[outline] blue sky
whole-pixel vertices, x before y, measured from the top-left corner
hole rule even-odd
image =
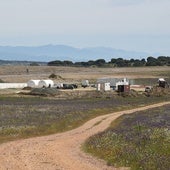
[[[70,45],[76,47],[91,47],[102,46],[128,50],[150,52],[159,52],[164,55],[170,55],[170,50],[169,46],[170,42],[170,0],[0,0],[0,45],[8,45],[17,46],[19,45],[34,46],[49,44],[61,44]]]

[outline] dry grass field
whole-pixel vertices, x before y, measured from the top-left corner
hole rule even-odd
[[[115,77],[119,78],[126,77],[130,79],[143,78],[157,78],[161,76],[161,75],[165,76],[169,75],[170,71],[170,67],[144,67],[124,68],[93,68],[73,67],[64,67],[44,66],[1,66],[0,69],[0,79],[1,79],[6,82],[16,82],[14,83],[26,82],[30,80],[31,79],[46,79],[50,76],[49,75],[53,73],[60,76],[65,80],[63,81],[74,82],[78,82],[82,80],[83,79],[88,79],[92,81],[102,77]],[[29,71],[29,73],[27,73],[27,68]]]

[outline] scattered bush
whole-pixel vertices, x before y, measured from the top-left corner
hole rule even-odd
[[[1,79],[0,79],[0,83],[6,83]]]
[[[56,79],[62,79],[63,81],[63,78],[59,75],[57,75],[53,73],[49,76],[49,78]]]

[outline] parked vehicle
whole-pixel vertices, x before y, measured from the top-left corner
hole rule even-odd
[[[164,88],[169,88],[169,85],[167,81],[163,78],[159,78],[158,81],[158,86]]]
[[[73,89],[78,88],[78,85],[76,84],[63,84],[63,89]]]
[[[83,80],[81,84],[82,84],[82,87],[86,88],[84,87],[89,87],[90,85],[88,80]]]

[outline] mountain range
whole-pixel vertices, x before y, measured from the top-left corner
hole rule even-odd
[[[106,61],[110,61],[112,57],[113,58],[119,58],[130,59],[132,58],[137,59],[146,58],[149,56],[155,56],[155,55],[159,56],[159,54],[150,54],[145,52],[141,52],[129,51],[111,48],[105,47],[101,47],[81,48],[75,48],[70,46],[62,45],[46,45],[42,46],[0,46],[0,60],[5,60],[26,61],[36,61],[47,62],[57,60],[61,60],[61,61],[65,60],[69,60],[74,62],[83,61],[94,60],[101,59],[105,59]]]

